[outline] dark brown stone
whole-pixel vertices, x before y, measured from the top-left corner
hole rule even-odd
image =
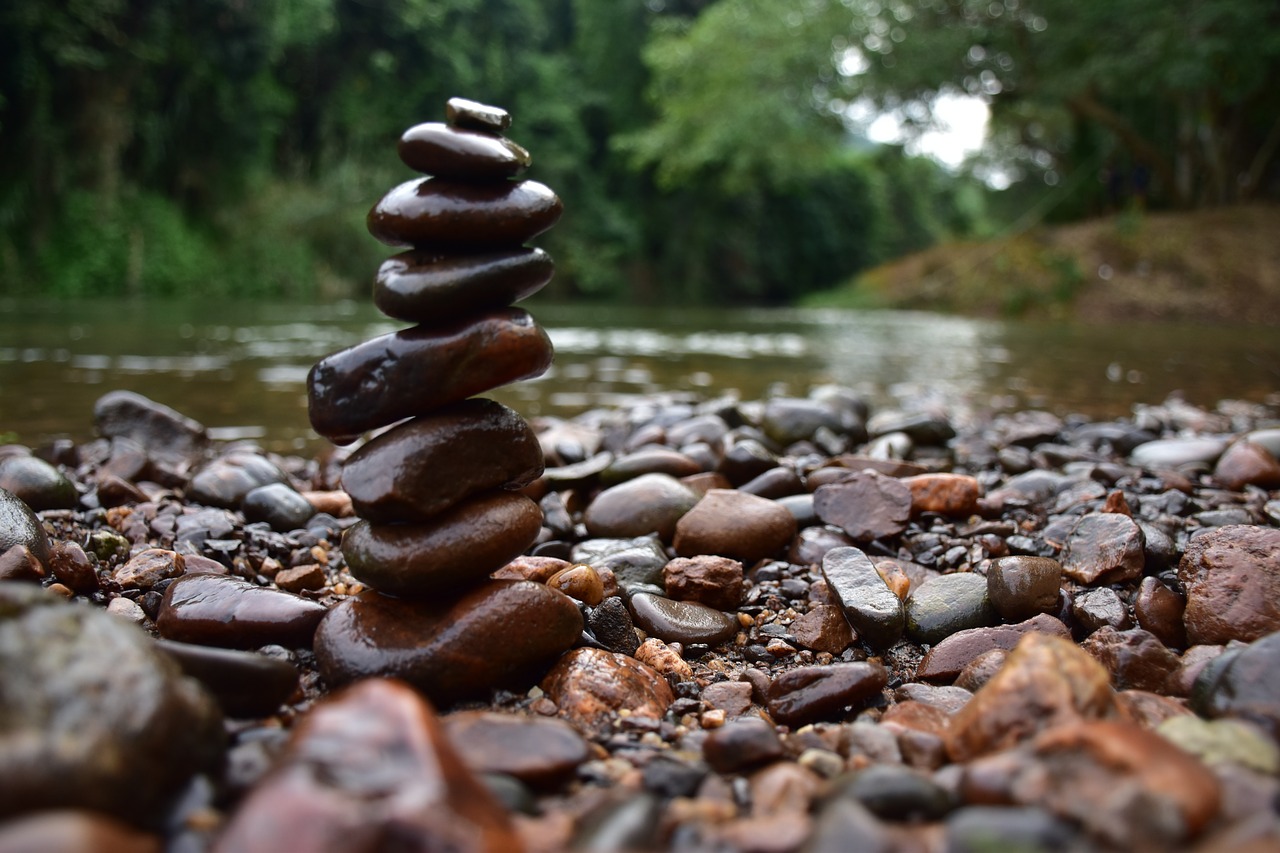
[[[342,850],[354,853],[376,853],[391,847],[406,850],[445,850],[472,853],[522,848],[505,810],[457,756],[432,708],[408,687],[389,680],[368,680],[323,700],[300,721],[279,764],[239,805],[213,848],[219,853],[273,853],[284,850]]]
[[[400,184],[388,192],[368,213],[367,224],[370,234],[387,245],[420,249],[442,248],[450,251],[516,247],[554,226],[562,214],[562,202],[547,186],[534,181],[483,183],[478,184],[435,178],[422,178]]]
[[[338,443],[348,443],[363,432],[431,411],[511,382],[541,375],[551,363],[553,351],[549,338],[528,313],[519,309],[505,309],[476,317],[454,326],[434,329],[419,327],[381,336],[324,358],[311,369],[308,379],[310,420],[316,432]]]
[[[823,720],[839,719],[847,708],[860,705],[879,695],[888,682],[888,673],[879,662],[858,662],[804,667],[787,671],[773,678],[768,689],[767,704],[769,712],[778,722],[795,727]]]
[[[852,631],[840,608],[832,605],[818,605],[796,619],[790,626],[790,631],[801,646],[817,651],[838,655],[851,645],[854,639]]]
[[[1055,635],[1064,639],[1070,639],[1070,632],[1062,622],[1051,616],[1040,614],[1018,624],[976,628],[958,632],[949,636],[932,648],[921,660],[916,673],[918,679],[935,682],[948,682],[954,680],[972,661],[992,650],[1011,651],[1024,636],[1030,633],[1043,633]]]
[[[347,530],[343,538],[343,551],[352,575],[373,588],[393,596],[416,597],[473,586],[530,547],[541,529],[542,514],[537,504],[520,493],[498,491],[475,497],[421,524],[372,524],[362,520]]]
[[[511,117],[508,111],[499,107],[484,104],[468,99],[455,97],[448,100],[446,106],[446,121],[450,126],[497,134],[510,127]]]
[[[994,560],[987,572],[988,593],[992,605],[1005,620],[1022,621],[1040,613],[1054,613],[1058,610],[1062,575],[1062,565],[1052,558],[1027,556],[1011,556]]]
[[[1218,460],[1214,472],[1214,477],[1226,487],[1238,491],[1250,484],[1266,489],[1280,488],[1280,463],[1274,455],[1264,447],[1247,440],[1241,440],[1232,444]]]
[[[438,325],[519,302],[543,288],[553,276],[554,264],[548,253],[536,248],[521,248],[460,256],[411,251],[395,255],[383,262],[378,271],[373,288],[373,301],[377,308],[390,317],[431,326]]]
[[[1166,692],[1165,686],[1179,665],[1179,658],[1150,633],[1139,628],[1121,631],[1108,626],[1095,631],[1082,643],[1082,647],[1105,665],[1111,675],[1112,683],[1117,690],[1135,689],[1161,693]]]
[[[182,672],[200,682],[217,701],[224,714],[233,717],[263,717],[274,713],[295,694],[299,683],[298,671],[287,661],[256,653],[209,647],[158,639],[156,647],[177,663]]]
[[[699,501],[699,495],[668,474],[652,473],[639,476],[606,489],[597,495],[583,514],[583,520],[591,536],[603,538],[631,538],[653,534],[669,543],[674,535],[677,521]]]
[[[731,490],[712,489],[690,511],[681,517],[677,525],[673,544],[678,555],[687,557],[705,554],[714,554],[739,560],[747,565],[778,555],[795,536],[797,525],[794,516],[781,505],[773,501]]]
[[[380,434],[356,451],[343,465],[342,486],[351,495],[353,508],[360,517],[377,524],[424,521],[474,496],[497,489],[520,489],[542,474],[544,457],[537,438],[525,420],[512,410],[492,400],[472,398],[425,415]]]
[[[499,773],[512,776],[537,789],[553,789],[570,780],[576,768],[591,757],[590,745],[570,724],[555,718],[521,716],[487,711],[460,711],[444,717],[442,721],[450,743],[467,766],[477,773]]]
[[[1246,525],[1228,525],[1196,537],[1188,544],[1177,571],[1187,591],[1187,603],[1184,613],[1184,622],[1189,642],[1194,645],[1224,644],[1232,640],[1250,642],[1280,629],[1280,529]]]
[[[871,471],[856,474],[839,482],[821,486],[814,493],[814,509],[823,522],[839,527],[855,540],[861,542],[898,535],[905,529],[910,518],[912,503],[911,489],[902,481]]]
[[[1122,583],[1136,578],[1142,574],[1145,562],[1143,533],[1135,521],[1128,516],[1114,513],[1092,513],[1082,517],[1067,538],[1061,560],[1064,572],[1079,583],[1089,585]]]
[[[45,575],[45,569],[42,563],[26,545],[15,544],[0,554],[0,581],[26,581],[39,582]]]
[[[679,642],[684,644],[701,643],[714,646],[733,638],[739,629],[739,624],[734,616],[693,601],[678,601],[647,593],[637,593],[630,598],[629,606],[636,625],[648,634],[659,638],[666,642]]]
[[[317,626],[326,613],[324,605],[284,591],[262,587],[237,577],[200,573],[186,575],[173,581],[165,591],[156,620],[156,627],[162,637],[176,641],[229,648],[249,649],[276,643],[291,648],[310,646]]]
[[[1149,576],[1142,579],[1134,600],[1134,613],[1140,627],[1150,632],[1167,646],[1177,649],[1187,648],[1187,639],[1183,618],[1186,603],[1183,597],[1154,577]]]
[[[500,181],[513,178],[528,168],[531,162],[529,152],[509,139],[486,132],[479,132],[435,122],[414,125],[403,133],[398,143],[398,154],[405,165],[416,171],[433,176],[464,181]]]
[[[74,591],[83,594],[90,594],[99,590],[99,580],[93,563],[80,545],[69,541],[59,541],[52,547],[46,565],[47,569],[58,581]]]
[[[728,774],[760,766],[781,759],[786,752],[774,726],[759,717],[743,717],[708,733],[703,743],[703,755],[708,764],[718,772]]]
[[[541,584],[528,581],[489,581],[455,602],[399,600],[370,591],[344,601],[332,609],[316,631],[315,652],[322,674],[330,684],[341,684],[369,677],[394,677],[406,681],[441,705],[484,694],[494,687],[526,687],[555,657],[578,641],[584,623],[575,601]]]

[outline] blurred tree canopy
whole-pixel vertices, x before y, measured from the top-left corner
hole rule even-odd
[[[1049,0],[153,0],[8,0],[0,8],[0,293],[346,295],[369,278],[386,251],[364,233],[363,215],[380,194],[408,175],[393,152],[400,131],[417,122],[441,119],[446,98],[459,95],[504,106],[515,116],[511,136],[535,154],[530,176],[555,188],[567,205],[562,223],[541,241],[558,260],[553,295],[621,300],[787,302],[901,253],[988,227],[983,184],[891,147],[869,146],[849,120],[849,105],[870,102],[923,126],[939,93],[967,92],[991,103],[999,168],[1032,187],[1110,165],[1150,169],[1153,201],[1200,205],[1276,195],[1280,110],[1275,86],[1280,39],[1276,4],[1257,0],[1118,0],[1108,3]],[[1095,210],[1106,186],[1079,180],[1069,211]]]

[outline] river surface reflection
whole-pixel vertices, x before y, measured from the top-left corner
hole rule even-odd
[[[992,321],[913,312],[861,312],[777,309],[655,309],[545,304],[532,300],[526,305],[549,332],[558,352],[553,368],[541,379],[501,389],[492,395],[527,415],[569,415],[660,391],[757,399],[773,393],[804,394],[813,385],[832,381],[859,389],[876,408],[936,405],[1009,409],[1026,406],[1105,418],[1126,416],[1137,403],[1158,403],[1174,391],[1203,406],[1228,398],[1274,402],[1280,389],[1280,335],[1275,330],[1143,324],[1105,326]],[[306,420],[305,377],[312,363],[330,352],[403,326],[353,302],[319,305],[98,302],[64,303],[0,300],[0,434],[33,446],[62,435],[81,440],[91,437],[93,401],[110,389],[132,389],[196,418],[221,438],[254,438],[273,450],[288,451],[320,447]]]

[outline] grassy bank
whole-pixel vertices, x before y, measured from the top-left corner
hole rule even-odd
[[[1280,325],[1280,206],[1244,206],[1191,212],[1146,214],[1135,211],[1064,226],[1040,227],[988,241],[946,243],[869,270],[845,287],[813,296],[806,305],[869,308],[927,309],[982,316],[1034,316],[1085,320],[1171,320]]]

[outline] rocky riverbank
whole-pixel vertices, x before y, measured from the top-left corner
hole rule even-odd
[[[199,424],[135,394],[109,393],[96,407],[96,441],[0,451],[0,850],[713,850],[717,851],[1275,849],[1280,836],[1280,412],[1273,406],[1225,401],[1209,412],[1172,399],[1111,423],[1031,412],[870,411],[850,390],[828,387],[800,397],[748,402],[666,396],[564,420],[534,420],[547,470],[520,491],[540,504],[538,542],[464,597],[395,599],[365,589],[348,569],[341,537],[357,520],[338,480],[348,449],[315,460],[266,454],[250,444],[212,444]],[[500,527],[475,540],[439,543],[457,562],[504,537]],[[350,677],[374,663],[396,680]]]

